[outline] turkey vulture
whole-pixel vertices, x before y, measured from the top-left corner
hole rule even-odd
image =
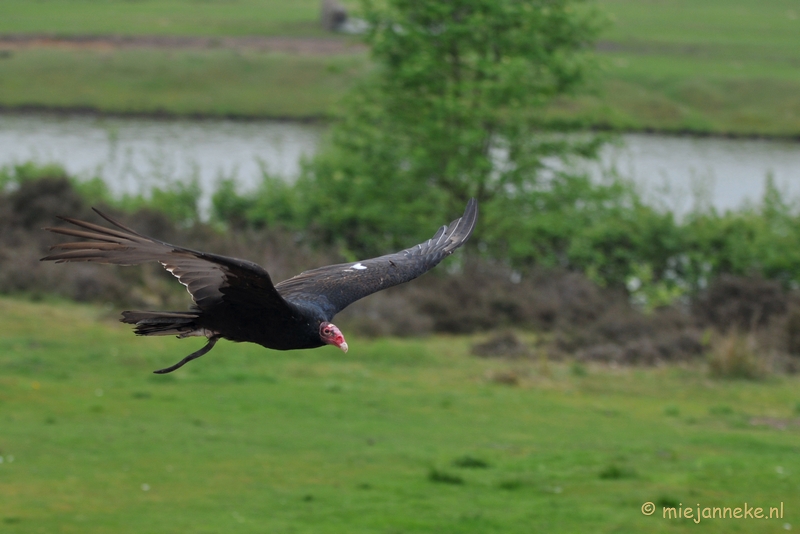
[[[50,248],[59,252],[43,257],[42,261],[68,262],[81,261],[125,265],[134,265],[156,260],[186,287],[195,303],[186,312],[151,311],[123,311],[121,322],[135,325],[135,333],[142,336],[175,334],[180,338],[204,335],[208,340],[206,345],[174,365],[154,372],[160,374],[169,373],[210,351],[220,338],[238,342],[253,342],[270,349],[287,350],[320,347],[329,343],[347,352],[348,346],[341,332],[331,321],[336,314],[353,302],[373,293],[418,277],[435,266],[468,240],[477,222],[477,201],[473,198],[468,202],[463,216],[440,228],[431,239],[403,251],[357,262],[331,265],[307,271],[274,286],[266,270],[253,262],[175,246],[140,234],[95,209],[96,213],[119,229],[115,229],[67,217],[59,218],[80,228],[57,227],[44,229],[55,233],[84,239],[88,241],[60,243]]]

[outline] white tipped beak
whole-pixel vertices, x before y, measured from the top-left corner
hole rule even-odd
[[[340,344],[339,347],[343,352],[347,353],[348,349],[348,344],[345,342],[344,342]]]

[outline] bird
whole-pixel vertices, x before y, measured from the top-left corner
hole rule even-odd
[[[282,350],[307,349],[331,345],[347,352],[349,347],[341,331],[332,321],[335,315],[354,302],[373,293],[414,279],[427,272],[460,247],[469,239],[477,223],[478,202],[473,198],[468,201],[463,216],[439,228],[432,238],[405,250],[369,259],[326,266],[306,271],[274,285],[267,270],[253,262],[177,246],[140,234],[93,207],[94,212],[117,228],[111,228],[65,216],[58,218],[77,227],[48,227],[43,230],[84,240],[55,244],[41,261],[68,262],[92,262],[104,264],[136,265],[152,261],[158,262],[185,286],[194,302],[187,311],[122,311],[121,322],[133,325],[135,334],[142,336],[175,335],[179,338],[198,336],[207,338],[206,345],[171,366],[154,371],[157,375],[169,373],[208,353],[220,339],[258,344],[269,349]]]

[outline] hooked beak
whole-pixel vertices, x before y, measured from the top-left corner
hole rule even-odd
[[[335,346],[339,348],[346,353],[349,347],[345,340],[345,339],[340,330],[334,325],[327,322],[320,323],[319,332],[320,339],[323,343]]]

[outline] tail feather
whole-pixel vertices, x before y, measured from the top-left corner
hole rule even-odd
[[[200,329],[196,322],[199,316],[198,314],[190,312],[168,312],[164,311],[160,312],[150,311],[123,311],[121,322],[136,325],[134,330],[137,335],[146,336],[177,335],[181,337],[185,337],[191,335]]]

